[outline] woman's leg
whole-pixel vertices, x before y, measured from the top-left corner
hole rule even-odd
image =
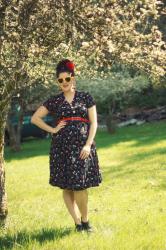
[[[88,220],[88,192],[85,188],[85,190],[78,191],[74,191],[74,198],[76,202],[81,213],[82,219],[83,222],[87,222]]]
[[[63,192],[63,198],[67,208],[73,219],[76,224],[81,224],[80,215],[80,213],[77,205],[74,199],[74,192],[72,190],[64,189]]]

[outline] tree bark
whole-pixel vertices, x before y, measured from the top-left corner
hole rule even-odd
[[[8,115],[7,122],[7,128],[9,135],[9,140],[10,146],[12,150],[12,151],[17,152],[21,150],[21,132],[23,120],[23,117],[24,113],[22,109],[16,114],[16,112],[14,112],[10,111]],[[12,122],[12,118],[14,117],[18,118],[17,124],[13,124]]]
[[[116,129],[116,124],[114,120],[113,122],[113,113],[115,106],[115,101],[113,100],[109,102],[108,107],[108,114],[106,118],[106,122],[107,130],[109,133],[115,133]]]
[[[4,225],[5,221],[6,218],[8,213],[7,202],[7,196],[5,188],[5,174],[4,157],[4,134],[6,122],[5,121],[6,116],[3,120],[1,118],[0,123],[0,224],[1,226]]]

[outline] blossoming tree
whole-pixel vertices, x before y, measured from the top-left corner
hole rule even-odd
[[[0,0],[0,33],[1,31],[0,44],[1,74],[0,93],[1,97],[0,102],[0,205],[0,218],[3,222],[8,213],[7,204],[7,197],[5,189],[4,146],[4,134],[7,116],[12,96],[24,88],[33,84],[35,79],[39,78],[45,72],[44,77],[47,83],[47,65],[42,62],[48,62],[50,58],[54,61],[58,60],[63,56],[72,55],[72,59],[79,63],[78,74],[85,74],[93,77],[99,73],[104,78],[110,70],[115,60],[129,65],[132,64],[137,68],[145,72],[151,77],[158,80],[165,75],[165,44],[163,40],[162,34],[158,27],[158,20],[164,10],[164,6],[161,1],[153,0],[136,1],[108,0],[99,1],[89,0],[71,0],[67,1],[63,0],[28,0],[10,1]],[[90,63],[91,67],[87,67]]]

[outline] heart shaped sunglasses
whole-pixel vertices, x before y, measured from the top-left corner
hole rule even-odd
[[[65,79],[66,82],[70,82],[72,77],[67,77],[65,78],[59,78],[57,79],[60,84],[64,82]]]

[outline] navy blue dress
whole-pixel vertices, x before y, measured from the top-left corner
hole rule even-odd
[[[86,142],[89,133],[90,123],[75,120],[73,121],[66,121],[66,125],[62,128],[56,133],[51,134],[51,145],[49,154],[50,176],[49,181],[49,185],[56,186],[62,189],[78,190],[82,190],[91,187],[98,186],[102,181],[102,176],[100,171],[99,164],[98,156],[96,150],[96,144],[94,140],[91,146],[91,151],[89,157],[85,159],[80,159],[80,153],[82,149]],[[55,119],[55,127],[58,123],[59,119],[66,117],[74,117],[78,116],[84,118],[89,119],[88,114],[88,108],[89,108],[96,104],[92,96],[87,92],[75,90],[75,94],[72,103],[67,102],[63,92],[56,95],[52,96],[41,104],[46,107],[49,112],[54,115]]]

